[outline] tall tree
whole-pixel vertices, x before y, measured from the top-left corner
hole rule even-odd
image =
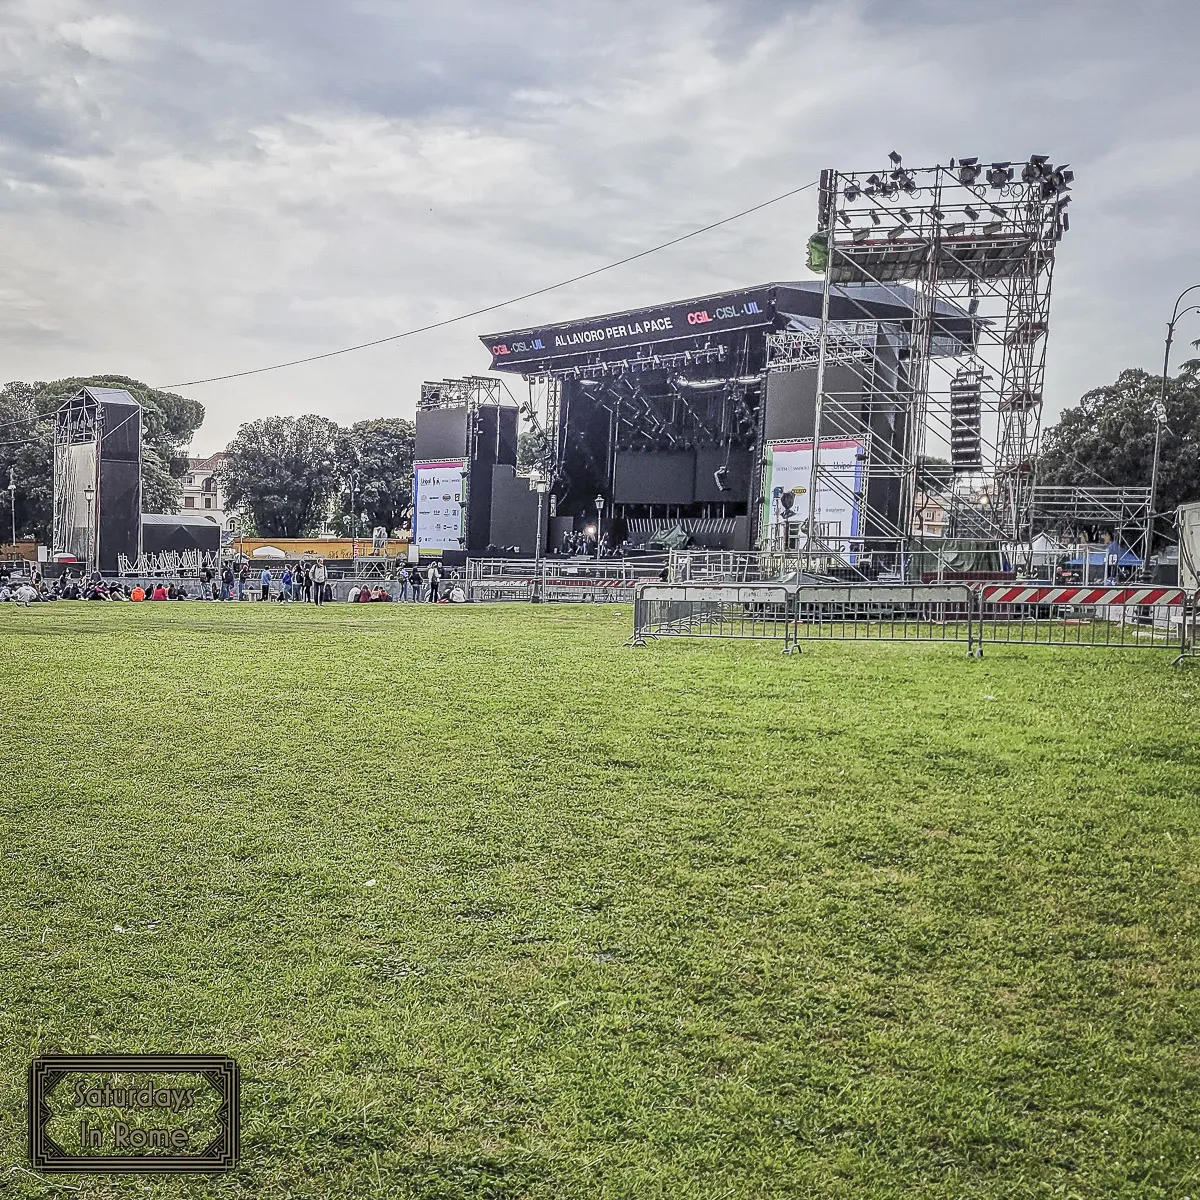
[[[1088,392],[1077,406],[1063,412],[1057,424],[1045,432],[1038,468],[1038,483],[1086,486],[1148,486],[1151,478],[1156,409],[1162,379],[1137,368],[1122,371],[1114,383]],[[1186,501],[1200,500],[1200,359],[1184,363],[1178,376],[1168,379],[1165,400],[1166,420],[1162,431],[1156,508],[1160,513]],[[1160,531],[1168,526],[1159,521]]]
[[[341,487],[339,523],[342,532],[348,535],[356,531],[360,537],[368,534],[373,526],[384,526],[390,533],[404,527],[411,512],[415,431],[413,422],[399,418],[380,418],[357,422],[341,432],[338,439],[337,460]],[[352,510],[349,482],[352,477],[354,481]],[[357,521],[352,519],[352,511],[357,513]]]
[[[318,415],[270,417],[244,423],[227,449],[227,457],[218,482],[233,508],[246,510],[258,536],[277,538],[299,537],[319,532],[327,517],[330,499],[336,491],[338,476],[337,454],[339,431],[337,424]]]
[[[179,478],[187,471],[186,448],[204,416],[204,406],[195,400],[156,389],[126,376],[70,377],[50,383],[9,383],[0,390],[0,444],[0,485],[8,485],[8,468],[12,466],[17,487],[18,533],[48,542],[52,534],[53,456],[53,413],[65,399],[84,386],[124,388],[142,405],[143,449],[143,510],[151,512],[176,511],[180,500]]]

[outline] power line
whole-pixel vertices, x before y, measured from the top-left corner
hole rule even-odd
[[[432,323],[374,340],[322,353],[258,368],[162,386],[161,390],[176,389],[255,375],[342,355],[427,332],[482,315],[559,289],[633,262],[749,215],[817,186],[814,181],[670,240],[594,269],[550,285],[483,307]]]

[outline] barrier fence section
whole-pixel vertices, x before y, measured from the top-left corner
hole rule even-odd
[[[500,601],[504,600],[582,602],[634,602],[638,584],[659,577],[666,566],[666,556],[650,558],[626,559],[591,559],[549,558],[540,560],[490,559],[468,560],[466,585],[472,601]]]
[[[1001,584],[878,584],[822,585],[706,583],[643,583],[635,599],[632,646],[664,636],[752,638],[783,641],[785,652],[796,652],[805,641],[917,641],[961,644],[969,655],[982,658],[985,644],[1176,650],[1175,663],[1198,655],[1197,634],[1200,623],[1200,593],[1154,586],[1066,587],[1035,583]]]
[[[976,656],[982,653],[976,630],[976,596],[968,584],[801,585],[793,589],[791,631],[786,649],[795,652],[802,642],[818,640],[951,642],[964,645],[968,655]]]
[[[646,645],[646,640],[672,636],[723,638],[782,639],[787,643],[792,588],[782,584],[700,584],[644,583],[638,588],[634,604],[634,633],[628,645]]]
[[[981,643],[997,645],[1045,645],[1127,649],[1176,649],[1178,662],[1195,654],[1197,610],[1200,594],[1179,588],[1146,585],[1118,586],[1064,586],[1019,582],[1002,584],[987,584],[978,586],[978,624]]]

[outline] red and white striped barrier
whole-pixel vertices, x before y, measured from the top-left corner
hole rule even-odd
[[[1005,585],[985,585],[981,590],[980,598],[984,604],[1033,604],[1087,606],[1179,606],[1185,603],[1184,589],[1161,587],[1106,587],[1030,585]]]

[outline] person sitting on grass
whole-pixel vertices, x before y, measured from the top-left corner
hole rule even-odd
[[[151,599],[155,601],[164,601],[169,598],[167,589],[160,580],[155,586],[151,595]]]
[[[18,586],[13,594],[13,599],[19,604],[23,606],[27,606],[31,603],[39,601],[40,597],[36,588],[27,583]]]
[[[117,583],[110,589],[109,600],[114,601],[125,601],[127,598],[123,585]]]
[[[134,602],[140,602],[146,600],[146,593],[140,583],[136,583],[130,593],[130,600]]]
[[[357,598],[358,602],[370,602],[372,599],[371,589],[364,585],[359,591]]]

